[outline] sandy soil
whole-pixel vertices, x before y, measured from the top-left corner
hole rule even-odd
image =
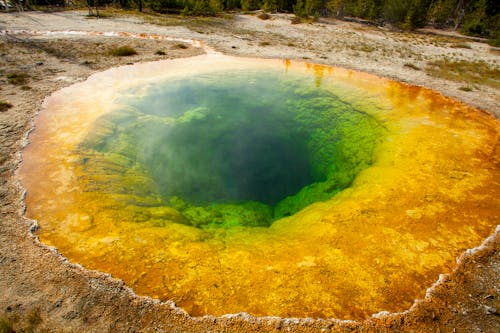
[[[88,271],[77,265],[70,264],[53,249],[43,246],[29,231],[37,228],[23,218],[22,191],[15,179],[14,174],[27,133],[33,126],[33,120],[45,96],[60,88],[85,79],[93,73],[122,64],[195,55],[204,51],[185,42],[99,35],[10,33],[4,31],[51,31],[122,32],[168,36],[183,39],[195,39],[220,52],[236,55],[298,59],[361,70],[434,89],[444,94],[500,116],[499,90],[478,83],[470,93],[459,90],[464,84],[428,76],[424,71],[405,66],[410,64],[423,69],[427,62],[446,57],[457,60],[479,60],[497,66],[500,54],[486,44],[464,39],[459,36],[439,36],[424,34],[406,34],[350,23],[328,20],[313,24],[290,25],[290,16],[276,15],[270,20],[262,21],[253,16],[236,16],[232,19],[187,19],[152,17],[114,17],[103,19],[87,19],[84,12],[62,12],[58,13],[0,13],[0,57],[0,100],[7,101],[14,106],[0,115],[0,328],[11,326],[17,331],[100,332],[128,331],[133,332],[275,332],[284,331],[307,332],[361,331],[496,332],[500,330],[499,308],[500,268],[498,232],[483,243],[481,247],[459,258],[456,270],[440,279],[423,300],[417,300],[412,308],[403,313],[375,315],[361,322],[303,319],[257,318],[243,314],[214,317],[192,318],[169,302],[164,303],[136,295],[121,282],[101,273]],[[138,55],[127,57],[113,57],[108,54],[111,47],[129,45],[138,50]],[[25,83],[15,85],[8,82],[6,74],[23,71],[29,75]],[[454,48],[465,41],[470,48]],[[166,54],[157,56],[159,49]]]

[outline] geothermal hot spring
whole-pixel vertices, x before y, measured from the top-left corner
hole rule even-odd
[[[401,311],[409,308],[438,278],[439,274],[453,271],[459,254],[478,245],[495,230],[500,197],[498,151],[499,122],[493,117],[428,90],[357,72],[301,62],[237,58],[214,54],[190,58],[124,66],[93,75],[86,81],[61,90],[46,99],[24,153],[19,177],[26,190],[27,216],[38,221],[41,241],[56,248],[72,262],[116,276],[139,294],[172,301],[193,316],[246,312],[256,316],[269,316],[362,319],[380,311]]]

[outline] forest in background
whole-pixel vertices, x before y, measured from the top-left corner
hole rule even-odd
[[[378,25],[390,25],[405,30],[410,30],[426,26],[431,26],[439,28],[450,28],[471,36],[490,38],[492,45],[499,46],[500,42],[500,4],[498,0],[11,0],[12,3],[25,1],[24,7],[77,5],[90,7],[105,6],[114,6],[125,9],[136,9],[140,11],[151,11],[161,13],[174,13],[188,15],[216,15],[224,11],[231,11],[240,10],[245,12],[258,10],[262,10],[269,13],[282,12],[294,13],[297,18],[307,21],[316,19],[320,17],[355,18],[363,19]]]

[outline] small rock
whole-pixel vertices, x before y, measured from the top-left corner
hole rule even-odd
[[[485,308],[486,314],[496,314],[497,312],[497,311],[496,307],[484,306]]]
[[[56,308],[59,308],[62,304],[63,303],[63,299],[61,299],[57,300],[54,304],[55,309]]]

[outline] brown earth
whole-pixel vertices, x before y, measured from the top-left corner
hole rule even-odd
[[[31,232],[37,226],[23,217],[22,191],[15,178],[15,171],[21,157],[20,152],[44,98],[60,88],[85,79],[93,73],[115,66],[138,62],[190,56],[205,52],[185,42],[91,35],[55,35],[24,33],[1,33],[6,30],[53,31],[63,30],[155,34],[186,39],[194,38],[221,52],[237,55],[299,59],[360,70],[431,88],[496,115],[500,115],[499,90],[477,82],[471,92],[460,91],[462,83],[429,76],[425,72],[404,65],[410,63],[422,69],[426,62],[449,56],[459,60],[480,60],[497,67],[499,53],[485,44],[468,40],[456,35],[446,36],[401,33],[334,20],[311,24],[290,25],[290,16],[277,15],[266,21],[259,20],[253,16],[236,16],[231,19],[182,19],[174,17],[143,16],[139,17],[116,16],[100,20],[86,19],[83,12],[64,12],[55,14],[43,13],[0,14],[0,100],[14,106],[0,113],[0,333],[12,328],[17,332],[192,332],[346,332],[355,331],[398,332],[500,332],[499,305],[500,267],[498,230],[478,248],[461,256],[454,272],[443,276],[427,293],[425,299],[416,301],[412,309],[396,314],[380,313],[360,322],[325,319],[286,319],[269,317],[257,318],[244,314],[215,317],[192,318],[169,302],[161,302],[136,295],[120,281],[101,273],[90,271],[68,262],[53,249],[43,246]],[[108,54],[112,48],[125,45],[132,46],[139,54],[129,57],[115,57]],[[26,73],[27,77],[16,85],[6,77],[13,73]],[[468,47],[457,50],[449,45],[458,45],[466,40]]]

